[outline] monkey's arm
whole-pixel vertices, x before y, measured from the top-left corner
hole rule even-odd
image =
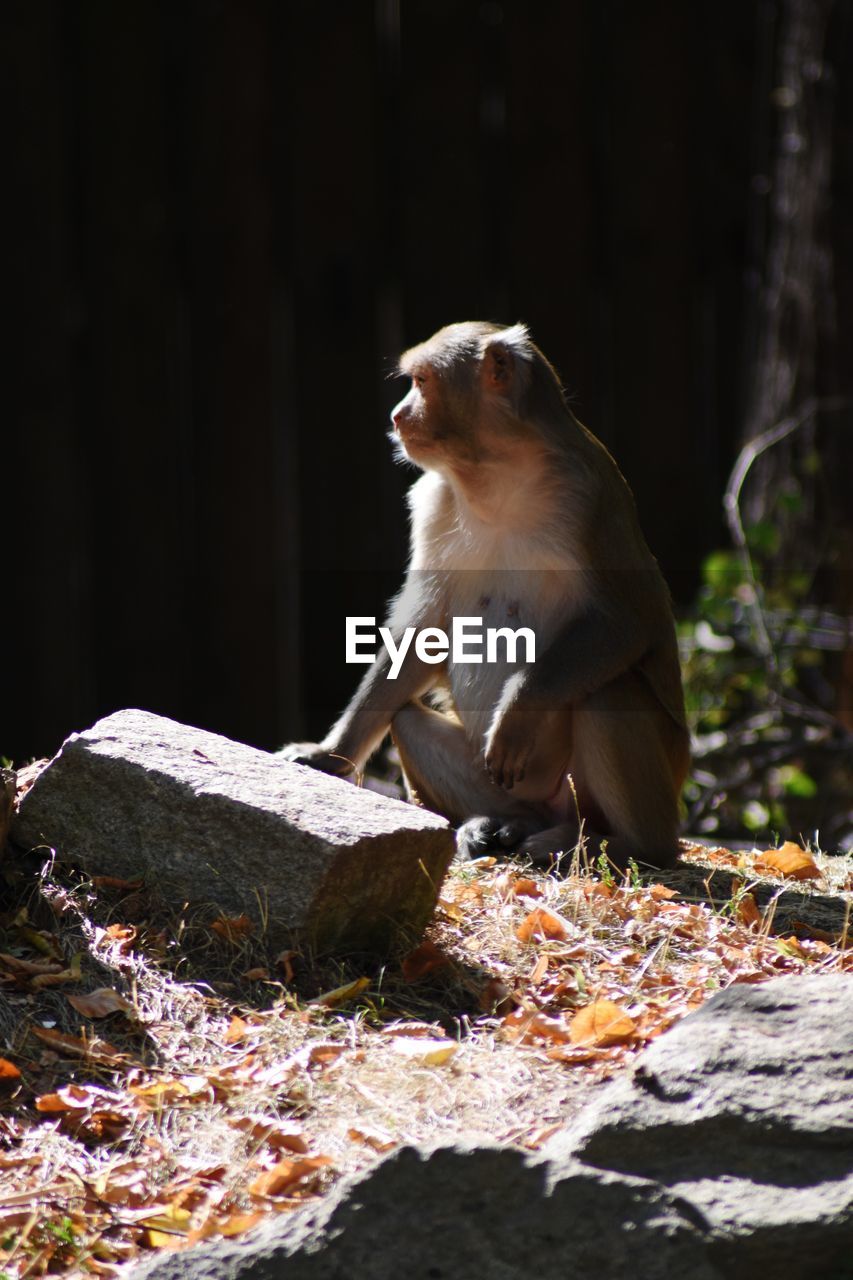
[[[626,609],[617,610],[596,604],[594,597],[581,613],[566,621],[536,663],[517,671],[506,683],[487,737],[485,753],[486,766],[496,784],[511,790],[514,783],[522,781],[536,742],[539,726],[558,706],[573,705],[637,664],[647,651],[653,639],[653,632],[641,613],[633,615]]]
[[[292,743],[279,754],[294,762],[305,764],[337,776],[344,776],[360,770],[388,732],[393,716],[408,702],[424,693],[436,683],[440,668],[421,662],[413,651],[408,651],[396,679],[388,678],[392,660],[384,648],[365,674],[345,711],[320,743]]]

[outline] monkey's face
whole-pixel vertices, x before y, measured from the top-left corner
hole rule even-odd
[[[411,389],[392,411],[391,418],[396,439],[405,457],[423,468],[437,468],[470,458],[471,444],[465,425],[453,411],[440,374],[427,365],[410,372]]]

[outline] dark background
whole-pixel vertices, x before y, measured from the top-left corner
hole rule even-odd
[[[121,706],[138,705],[266,747],[326,728],[360,674],[343,663],[343,616],[380,613],[406,559],[404,491],[413,476],[392,463],[385,422],[402,388],[386,378],[400,349],[458,318],[524,319],[572,392],[576,412],[612,449],[636,494],[643,525],[680,605],[692,600],[703,553],[725,543],[720,496],[744,431],[764,258],[768,168],[774,145],[773,76],[781,3],[745,0],[267,0],[7,0],[2,9],[5,150],[7,367],[3,391],[4,667],[0,752],[21,758],[53,752],[66,734]],[[834,0],[821,85],[832,104],[831,246],[839,333],[853,332],[853,6]]]

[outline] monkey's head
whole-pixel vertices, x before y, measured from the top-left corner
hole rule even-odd
[[[444,327],[426,341],[406,351],[399,362],[398,373],[411,379],[411,389],[391,413],[395,439],[403,456],[424,469],[450,470],[513,455],[515,445],[547,434],[547,427],[569,418],[560,385],[553,368],[532,341],[523,323],[507,327],[485,322],[461,322]]]

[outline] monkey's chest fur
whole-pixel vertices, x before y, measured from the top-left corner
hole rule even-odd
[[[544,653],[558,627],[580,607],[585,597],[585,573],[575,559],[552,539],[547,540],[518,533],[498,532],[459,522],[451,535],[445,532],[441,547],[432,566],[423,572],[432,579],[430,593],[441,616],[440,626],[451,633],[454,619],[479,619],[482,644],[466,646],[468,652],[480,654],[482,662],[455,660],[451,650],[443,681],[471,741],[480,746],[491,724],[508,678],[526,666],[527,645],[524,630],[534,633],[534,659]],[[505,632],[516,633],[514,659]],[[493,653],[488,652],[489,631],[495,632]],[[472,634],[479,629],[471,623]]]

